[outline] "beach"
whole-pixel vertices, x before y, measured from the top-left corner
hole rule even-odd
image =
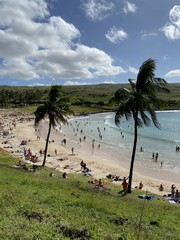
[[[122,177],[128,177],[129,169],[115,162],[111,162],[107,159],[105,159],[102,148],[93,152],[91,146],[87,150],[87,145],[72,141],[66,133],[56,129],[52,129],[46,162],[46,166],[52,168],[52,172],[56,170],[63,172],[78,174],[82,174],[80,163],[83,160],[91,171],[93,178],[97,179],[101,178],[105,179],[108,174],[112,174]],[[16,112],[5,114],[1,112],[1,147],[14,155],[20,156],[24,162],[23,156],[24,148],[31,149],[32,153],[37,156],[38,160],[37,165],[41,165],[43,160],[43,155],[40,155],[40,150],[44,150],[48,123],[48,119],[42,121],[38,129],[34,128],[34,115],[21,115]],[[171,192],[171,185],[175,183],[176,189],[180,189],[180,180],[178,175],[172,176],[170,171],[165,174],[161,171],[153,171],[148,169],[144,170],[143,174],[137,173],[136,169],[134,171],[132,189],[139,185],[139,182],[143,182],[144,186],[143,190],[160,195],[162,196]],[[121,151],[120,160],[128,157]],[[161,183],[164,187],[164,191],[160,192],[159,189]],[[20,144],[23,140],[28,143],[24,146],[20,146]],[[118,181],[113,183],[121,185],[122,182]],[[66,144],[62,144],[63,139],[66,139]],[[72,148],[74,148],[74,154],[72,154]],[[6,136],[5,131],[9,132]]]

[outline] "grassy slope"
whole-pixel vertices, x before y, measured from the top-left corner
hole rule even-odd
[[[0,204],[0,239],[4,240],[15,239],[19,240],[52,239],[78,239],[111,240],[122,239],[130,240],[137,239],[138,225],[144,200],[138,198],[138,195],[143,193],[136,190],[131,194],[125,196],[121,196],[117,193],[122,189],[109,183],[108,187],[112,190],[108,191],[103,191],[99,189],[95,189],[93,184],[88,183],[89,178],[83,176],[78,174],[74,175],[70,175],[68,179],[64,179],[49,177],[50,169],[41,169],[36,173],[28,172],[10,167],[19,160],[10,156],[2,150],[0,150],[0,181],[1,185]],[[141,235],[139,239],[164,240],[168,239],[178,240],[180,235],[180,227],[179,222],[180,206],[174,205],[167,202],[160,197],[156,196],[153,201],[145,201],[145,209],[143,214]],[[81,231],[86,229],[91,238],[74,238],[72,229]],[[112,221],[120,218],[128,218],[127,222],[122,225],[117,225]],[[33,211],[39,214],[42,218],[41,222],[34,218],[27,219],[31,216]],[[159,226],[150,225],[150,221],[158,221]],[[73,237],[66,237],[69,233]],[[59,172],[53,172],[59,175]]]
[[[120,88],[125,88],[123,87],[129,88],[129,84],[98,84],[100,85],[70,86],[64,86],[64,89],[67,96],[70,100],[72,104],[72,108],[76,114],[82,113],[86,113],[102,111],[110,111],[112,110],[112,106],[107,105],[109,100],[113,97],[115,92]],[[168,109],[180,109],[180,84],[178,83],[174,83],[172,84],[168,84],[168,88],[170,89],[171,93],[169,94],[159,94],[161,95],[159,96],[168,101],[170,105],[169,105]],[[41,87],[32,87],[22,86],[20,87],[0,86],[0,90],[3,89],[17,91],[21,91],[33,89],[46,90],[48,90],[50,87],[45,86]],[[89,106],[86,104],[81,105],[77,105],[78,101],[80,103],[85,103],[89,102],[92,104]],[[98,102],[104,102],[105,105],[103,106],[98,105]]]

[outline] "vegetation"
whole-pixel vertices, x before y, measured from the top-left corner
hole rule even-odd
[[[44,154],[44,158],[42,166],[45,166],[46,159],[48,146],[51,129],[51,127],[55,128],[57,124],[66,123],[68,115],[72,114],[72,111],[70,111],[69,104],[69,100],[65,97],[63,95],[63,91],[62,87],[58,86],[52,86],[50,91],[48,97],[47,101],[42,105],[39,106],[34,113],[35,115],[35,127],[38,127],[39,123],[48,116],[49,122],[49,126],[46,141],[45,151]]]
[[[149,59],[143,63],[140,68],[136,82],[129,78],[130,87],[131,85],[131,90],[123,89],[118,90],[115,94],[115,97],[111,100],[118,103],[119,101],[119,105],[115,115],[115,122],[118,126],[122,118],[125,117],[127,121],[132,118],[134,123],[134,140],[130,168],[129,174],[128,193],[131,193],[132,182],[134,162],[135,158],[136,150],[138,135],[138,127],[143,127],[143,125],[148,126],[152,121],[155,126],[159,129],[159,125],[156,114],[155,109],[161,109],[166,105],[164,101],[157,97],[157,92],[164,92],[169,93],[169,91],[166,87],[167,84],[165,80],[161,78],[156,78],[154,72],[156,68],[155,60]]]
[[[168,239],[178,240],[180,235],[179,214],[179,206],[169,203],[163,198],[158,196],[152,201],[145,200],[138,198],[138,195],[145,193],[135,189],[131,194],[122,196],[117,193],[121,190],[121,186],[115,185],[109,182],[107,187],[111,190],[104,190],[99,188],[95,188],[93,184],[88,183],[88,180],[93,180],[78,174],[69,174],[67,179],[57,178],[48,176],[52,170],[46,168],[38,168],[36,173],[12,167],[13,164],[17,163],[19,159],[9,155],[0,148],[0,178],[1,184],[0,207],[1,216],[0,219],[0,239],[5,240],[13,239],[18,240],[22,239],[35,240],[59,239],[64,240],[72,239],[113,240],[153,240],[170,240]],[[60,172],[53,171],[57,176],[61,176]]]
[[[114,111],[116,108],[116,106],[112,107],[109,103],[109,101],[117,90],[121,88],[125,88],[130,89],[130,84],[101,84],[97,85],[77,86],[63,86],[65,94],[69,99],[72,109],[76,114],[90,113],[106,111]],[[48,96],[48,92],[50,91],[50,87],[46,86],[36,87],[28,87],[22,86],[20,87],[0,86],[0,106],[4,108],[19,107],[23,110],[30,107],[34,109],[34,111],[38,104],[42,104],[47,100]],[[168,84],[168,87],[172,94],[158,93],[158,96],[168,102],[168,108],[166,107],[163,109],[180,109],[180,84],[172,83],[174,84]]]

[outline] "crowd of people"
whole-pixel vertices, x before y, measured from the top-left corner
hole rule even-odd
[[[26,146],[29,144],[29,140],[21,140],[19,146],[20,148],[23,153],[23,160],[29,160],[34,164],[30,167],[32,171],[36,171],[36,166],[34,163],[38,162],[39,158],[44,154],[44,150],[40,148],[39,154],[37,151],[37,155],[32,153],[35,151],[30,150],[32,149]],[[128,183],[127,179],[124,179],[124,178],[114,174],[108,174],[106,177],[114,182],[121,182],[120,184],[124,191],[126,191],[128,187]],[[92,174],[92,170],[88,167],[87,166],[86,162],[82,161],[80,161],[80,169],[84,176],[91,176],[96,174]],[[102,130],[99,129],[101,128],[97,128],[99,139],[99,140],[92,139],[92,148],[97,147],[97,149],[101,147],[100,152],[103,148],[103,143],[100,147],[100,143],[102,139]],[[171,187],[171,194],[172,198],[176,199],[180,199],[180,194],[178,190],[174,184]],[[94,181],[97,186],[103,186],[103,187],[107,184],[106,181],[105,181],[100,178],[97,179],[99,180]],[[76,130],[81,134],[83,134],[79,139],[79,143],[80,143],[87,140],[83,130],[82,129],[80,130]],[[25,170],[30,170],[29,166],[23,162],[20,161],[20,162],[16,165],[21,167]],[[55,157],[54,156],[53,153],[57,156],[59,151],[58,146],[53,146],[53,152],[51,156]],[[65,146],[66,148],[66,142],[69,147],[69,142],[67,143],[66,137],[62,137],[62,142],[59,143],[62,144],[64,148]],[[68,170],[63,170],[62,173],[61,177],[63,178],[67,178],[68,174]],[[159,187],[159,191],[162,192],[167,191],[167,187],[165,187],[161,184]],[[139,182],[137,189],[142,190],[144,189],[144,185],[143,182]],[[158,153],[154,153],[152,157],[155,161],[157,161],[159,156]],[[74,147],[71,145],[68,150],[72,152],[72,155],[74,155]],[[2,142],[6,145],[10,142],[5,139],[4,138]],[[16,124],[14,123],[13,127],[16,127]],[[36,139],[39,141],[40,143],[40,138]],[[143,147],[142,149],[141,148],[142,152],[144,151]],[[179,151],[177,147],[176,151]],[[56,158],[58,159],[56,160],[60,159],[62,158]],[[105,128],[104,131],[106,131],[107,132]],[[80,125],[77,126],[80,127]]]

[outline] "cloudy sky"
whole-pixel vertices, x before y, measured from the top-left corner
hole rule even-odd
[[[88,84],[111,83],[125,83],[130,78],[136,79],[138,69],[143,62],[149,58],[155,59],[157,67],[156,76],[165,78],[169,82],[180,82],[180,0],[133,0],[129,1],[123,0],[0,0],[0,85],[49,85],[54,84],[67,85]]]

